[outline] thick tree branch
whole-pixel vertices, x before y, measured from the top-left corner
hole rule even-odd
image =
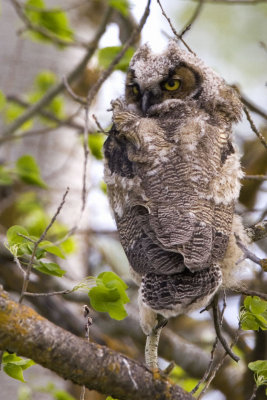
[[[194,400],[191,395],[158,374],[154,374],[143,365],[132,360],[108,348],[88,342],[56,326],[43,318],[30,308],[10,300],[7,293],[1,290],[0,295],[0,350],[8,350],[32,359],[39,364],[55,372],[64,378],[70,380],[79,385],[84,385],[89,389],[96,390],[102,393],[111,395],[122,400],[155,400]]]

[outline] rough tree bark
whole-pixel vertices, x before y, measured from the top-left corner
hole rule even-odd
[[[146,366],[130,359],[106,347],[90,343],[56,326],[25,305],[18,304],[10,299],[7,293],[0,288],[0,350],[7,350],[32,359],[39,364],[55,372],[62,377],[80,385],[84,385],[89,389],[96,390],[102,393],[111,395],[122,400],[164,400],[193,400],[193,396],[178,386],[173,384],[170,380],[157,372],[148,370]]]

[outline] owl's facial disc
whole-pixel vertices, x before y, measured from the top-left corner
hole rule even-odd
[[[128,71],[126,85],[126,99],[129,104],[134,104],[141,113],[145,116],[152,114],[150,113],[156,114],[163,106],[166,112],[165,102],[175,102],[177,99],[177,104],[190,99],[197,99],[201,93],[202,89],[202,80],[199,73],[193,68],[180,61],[179,64],[166,70],[159,71],[157,76],[154,76],[151,72],[141,75],[133,68]]]

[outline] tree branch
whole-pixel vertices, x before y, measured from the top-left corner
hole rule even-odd
[[[88,389],[95,390],[105,394],[109,394],[121,400],[150,400],[154,399],[167,400],[194,400],[192,396],[181,388],[158,374],[154,374],[143,365],[124,356],[106,347],[90,343],[56,326],[39,315],[29,307],[16,303],[9,298],[7,293],[1,290],[0,295],[0,350],[7,350],[32,359],[39,364],[55,372],[64,378],[70,380],[79,385],[85,385]]]
[[[55,97],[65,89],[65,86],[63,80],[57,84],[51,87],[41,99],[37,102],[31,106],[20,116],[12,123],[7,126],[2,132],[2,136],[6,136],[12,133],[19,128],[28,120],[31,118],[43,108],[50,103],[53,99]],[[86,53],[83,58],[80,62],[66,77],[67,81],[71,83],[77,78],[86,66],[88,62],[94,53],[97,47],[99,41],[106,29],[107,24],[109,20],[112,10],[113,9],[109,8],[103,18],[103,20],[99,27],[99,28]]]
[[[212,304],[213,314],[215,331],[218,338],[224,348],[226,352],[234,361],[238,362],[240,359],[239,357],[234,354],[223,336],[222,335],[220,323],[220,319],[218,309],[218,295],[217,293],[214,297]]]

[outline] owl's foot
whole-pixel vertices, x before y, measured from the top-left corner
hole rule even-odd
[[[151,333],[147,336],[146,340],[145,353],[145,361],[148,368],[154,370],[158,370],[158,348],[160,336],[162,329],[166,324],[168,322],[165,318],[158,314],[157,317],[157,325],[152,329]]]
[[[174,368],[175,366],[175,362],[173,361],[171,361],[167,367],[161,372],[166,376],[170,375],[170,374]]]

